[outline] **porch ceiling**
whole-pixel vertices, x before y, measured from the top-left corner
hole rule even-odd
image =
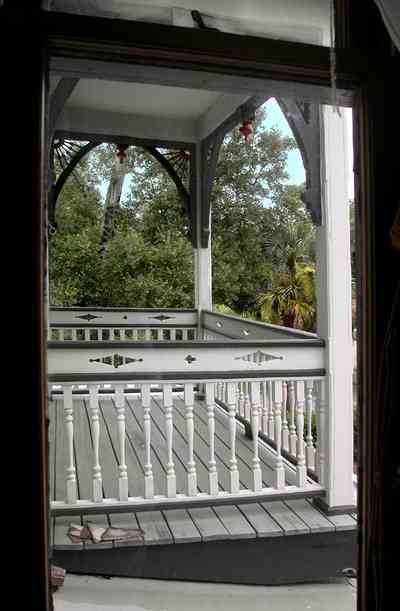
[[[56,130],[77,135],[81,134],[116,136],[194,143],[203,139],[243,103],[248,99],[248,95],[152,84],[83,78],[79,80],[67,102],[56,124]],[[60,79],[53,76],[50,89],[54,90]]]

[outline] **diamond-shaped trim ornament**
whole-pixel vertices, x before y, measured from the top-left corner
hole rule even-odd
[[[148,317],[151,319],[155,319],[161,321],[162,321],[175,318],[176,317],[161,314],[160,315],[151,317]]]
[[[94,359],[89,359],[89,362],[94,363],[100,363],[111,366],[117,368],[123,365],[139,362],[143,362],[143,358],[138,358],[138,359],[130,357],[125,357],[119,354],[114,353],[114,354]]]
[[[88,313],[88,314],[83,315],[74,317],[80,319],[82,319],[88,321],[90,321],[99,318],[103,318],[100,316],[93,315]]]
[[[259,365],[263,363],[268,362],[274,360],[281,360],[284,358],[281,356],[277,356],[266,353],[259,350],[257,351],[246,355],[235,357],[235,360],[241,360]]]

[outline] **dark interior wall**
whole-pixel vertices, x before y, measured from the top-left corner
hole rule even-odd
[[[342,48],[361,50],[364,83],[360,95],[356,123],[356,145],[357,191],[360,247],[359,270],[361,280],[359,302],[361,336],[359,369],[363,370],[359,399],[363,407],[361,418],[360,511],[362,523],[360,541],[360,582],[359,610],[391,609],[397,597],[397,560],[393,552],[399,533],[395,475],[400,453],[394,435],[398,428],[399,408],[398,398],[399,346],[392,340],[390,352],[383,347],[399,275],[399,256],[391,249],[389,235],[396,208],[399,204],[399,99],[397,88],[400,72],[398,55],[394,54],[373,0],[337,0],[338,42]],[[8,346],[14,345],[16,325],[23,323],[24,350],[20,352],[19,382],[22,378],[30,390],[24,394],[24,419],[18,423],[18,447],[23,448],[21,469],[16,468],[13,454],[7,464],[12,481],[17,484],[11,498],[21,498],[23,482],[26,503],[13,503],[13,521],[20,507],[25,536],[22,574],[31,587],[29,608],[45,609],[48,597],[47,550],[47,517],[45,465],[46,461],[45,407],[46,387],[44,349],[45,324],[43,303],[44,229],[43,209],[45,182],[42,178],[45,154],[46,63],[45,44],[34,10],[40,6],[40,0],[6,0],[0,14],[3,67],[3,140],[4,144],[3,184],[12,185],[15,197],[7,197],[2,208],[3,234],[3,298],[11,302]],[[7,394],[10,400],[4,404],[2,425],[5,436],[16,429],[15,403],[19,393]],[[7,382],[15,372],[15,360],[8,358]],[[24,10],[5,14],[10,7]]]

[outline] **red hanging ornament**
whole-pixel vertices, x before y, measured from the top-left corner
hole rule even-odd
[[[243,135],[246,141],[248,140],[249,136],[253,134],[252,120],[245,120],[244,122],[243,120],[243,125],[239,128],[239,132]]]
[[[117,152],[116,154],[119,160],[120,164],[123,164],[127,156],[126,150],[127,146],[125,145],[118,145]]]

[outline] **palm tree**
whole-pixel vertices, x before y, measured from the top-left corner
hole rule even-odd
[[[297,328],[314,331],[316,322],[315,291],[315,269],[311,264],[307,265],[299,262],[296,258],[296,252],[292,251],[287,255],[285,271],[277,271],[274,275],[271,289],[266,293],[259,295],[258,302],[260,309],[261,319],[292,328]]]

